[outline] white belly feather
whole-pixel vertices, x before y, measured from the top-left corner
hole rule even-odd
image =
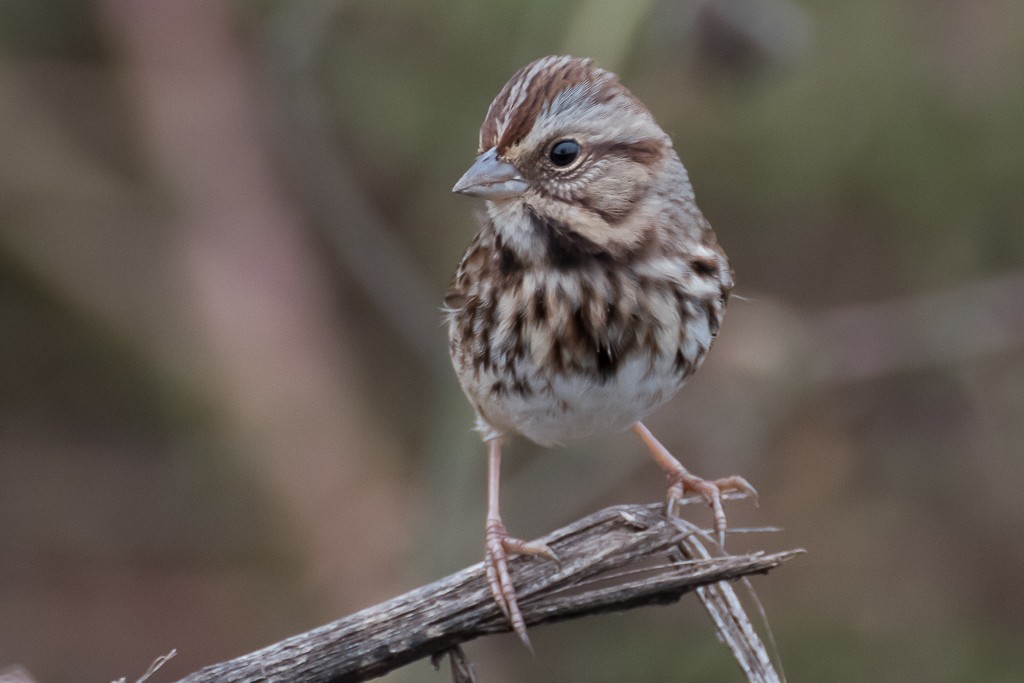
[[[530,392],[506,392],[499,395],[473,396],[473,387],[466,387],[468,394],[482,410],[478,417],[478,427],[485,440],[515,433],[520,434],[539,444],[547,446],[590,435],[623,431],[644,418],[676,394],[686,379],[675,364],[675,353],[650,354],[640,353],[621,360],[614,374],[602,383],[590,375],[575,373],[541,373],[528,361],[523,369]],[[691,321],[684,343],[687,354],[701,362],[712,341],[707,319],[702,316]],[[491,386],[490,376],[472,384],[478,388]]]
[[[480,417],[485,439],[511,432],[518,433],[541,445],[552,445],[593,434],[623,431],[672,397],[682,385],[682,380],[672,367],[671,358],[663,359],[652,368],[650,358],[636,357],[624,362],[616,375],[606,383],[596,383],[591,378],[580,375],[558,375],[533,395],[512,394],[488,400],[486,418]]]

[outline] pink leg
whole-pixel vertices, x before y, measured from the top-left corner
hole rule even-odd
[[[501,443],[500,439],[489,440],[488,496],[488,505],[485,540],[485,568],[489,586],[496,603],[510,623],[513,629],[527,647],[531,647],[526,631],[525,621],[517,603],[516,593],[508,567],[508,553],[535,555],[546,557],[557,561],[557,557],[547,545],[535,542],[526,542],[509,536],[501,519],[499,508],[499,494]]]
[[[726,518],[722,504],[721,493],[727,491],[735,491],[748,493],[756,499],[758,493],[742,476],[732,476],[712,481],[706,480],[692,474],[657,440],[646,426],[637,421],[632,428],[648,448],[657,463],[666,473],[669,480],[669,486],[666,507],[667,514],[672,514],[677,503],[688,491],[702,495],[712,508],[714,516],[714,525],[720,545],[724,545],[726,526]]]

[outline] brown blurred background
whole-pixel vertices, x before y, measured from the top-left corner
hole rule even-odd
[[[1024,5],[1016,0],[889,1],[751,0],[520,2],[109,0],[10,0],[0,5],[0,666],[21,664],[41,682],[132,680],[172,647],[179,653],[154,680],[168,680],[305,630],[475,562],[482,556],[484,453],[449,367],[439,307],[447,281],[473,232],[473,203],[449,192],[474,155],[476,131],[490,100],[516,67],[547,53],[587,54],[618,73],[674,137],[703,207],[733,259],[739,286],[717,348],[683,394],[651,419],[652,428],[695,471],[709,477],[741,472],[761,490],[761,508],[731,504],[733,524],[779,524],[785,531],[752,542],[770,549],[806,546],[810,554],[756,582],[792,681],[1020,681],[1024,670]],[[678,604],[536,629],[533,659],[511,636],[486,639],[467,648],[484,681],[737,681],[741,675],[693,599]],[[625,436],[577,443],[553,453],[519,442],[506,463],[503,508],[510,530],[534,537],[610,503],[660,499],[663,480],[636,440]],[[447,678],[420,662],[387,680],[440,681]]]

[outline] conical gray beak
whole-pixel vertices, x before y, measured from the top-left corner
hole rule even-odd
[[[453,187],[453,192],[491,200],[510,199],[521,195],[530,185],[512,164],[499,160],[497,156],[496,148],[492,148],[478,157],[474,163]]]

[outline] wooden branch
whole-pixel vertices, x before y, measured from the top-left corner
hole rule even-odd
[[[699,587],[770,570],[803,551],[713,556],[694,547],[695,528],[679,519],[666,519],[660,505],[624,505],[607,508],[549,534],[543,540],[561,557],[561,564],[537,558],[513,557],[510,564],[526,622],[529,626],[610,611],[619,611],[649,604],[668,604]],[[209,666],[182,679],[179,683],[286,681],[329,683],[368,680],[423,657],[442,654],[478,636],[508,631],[510,627],[499,611],[488,589],[480,562],[450,576],[344,618],[231,661]]]

